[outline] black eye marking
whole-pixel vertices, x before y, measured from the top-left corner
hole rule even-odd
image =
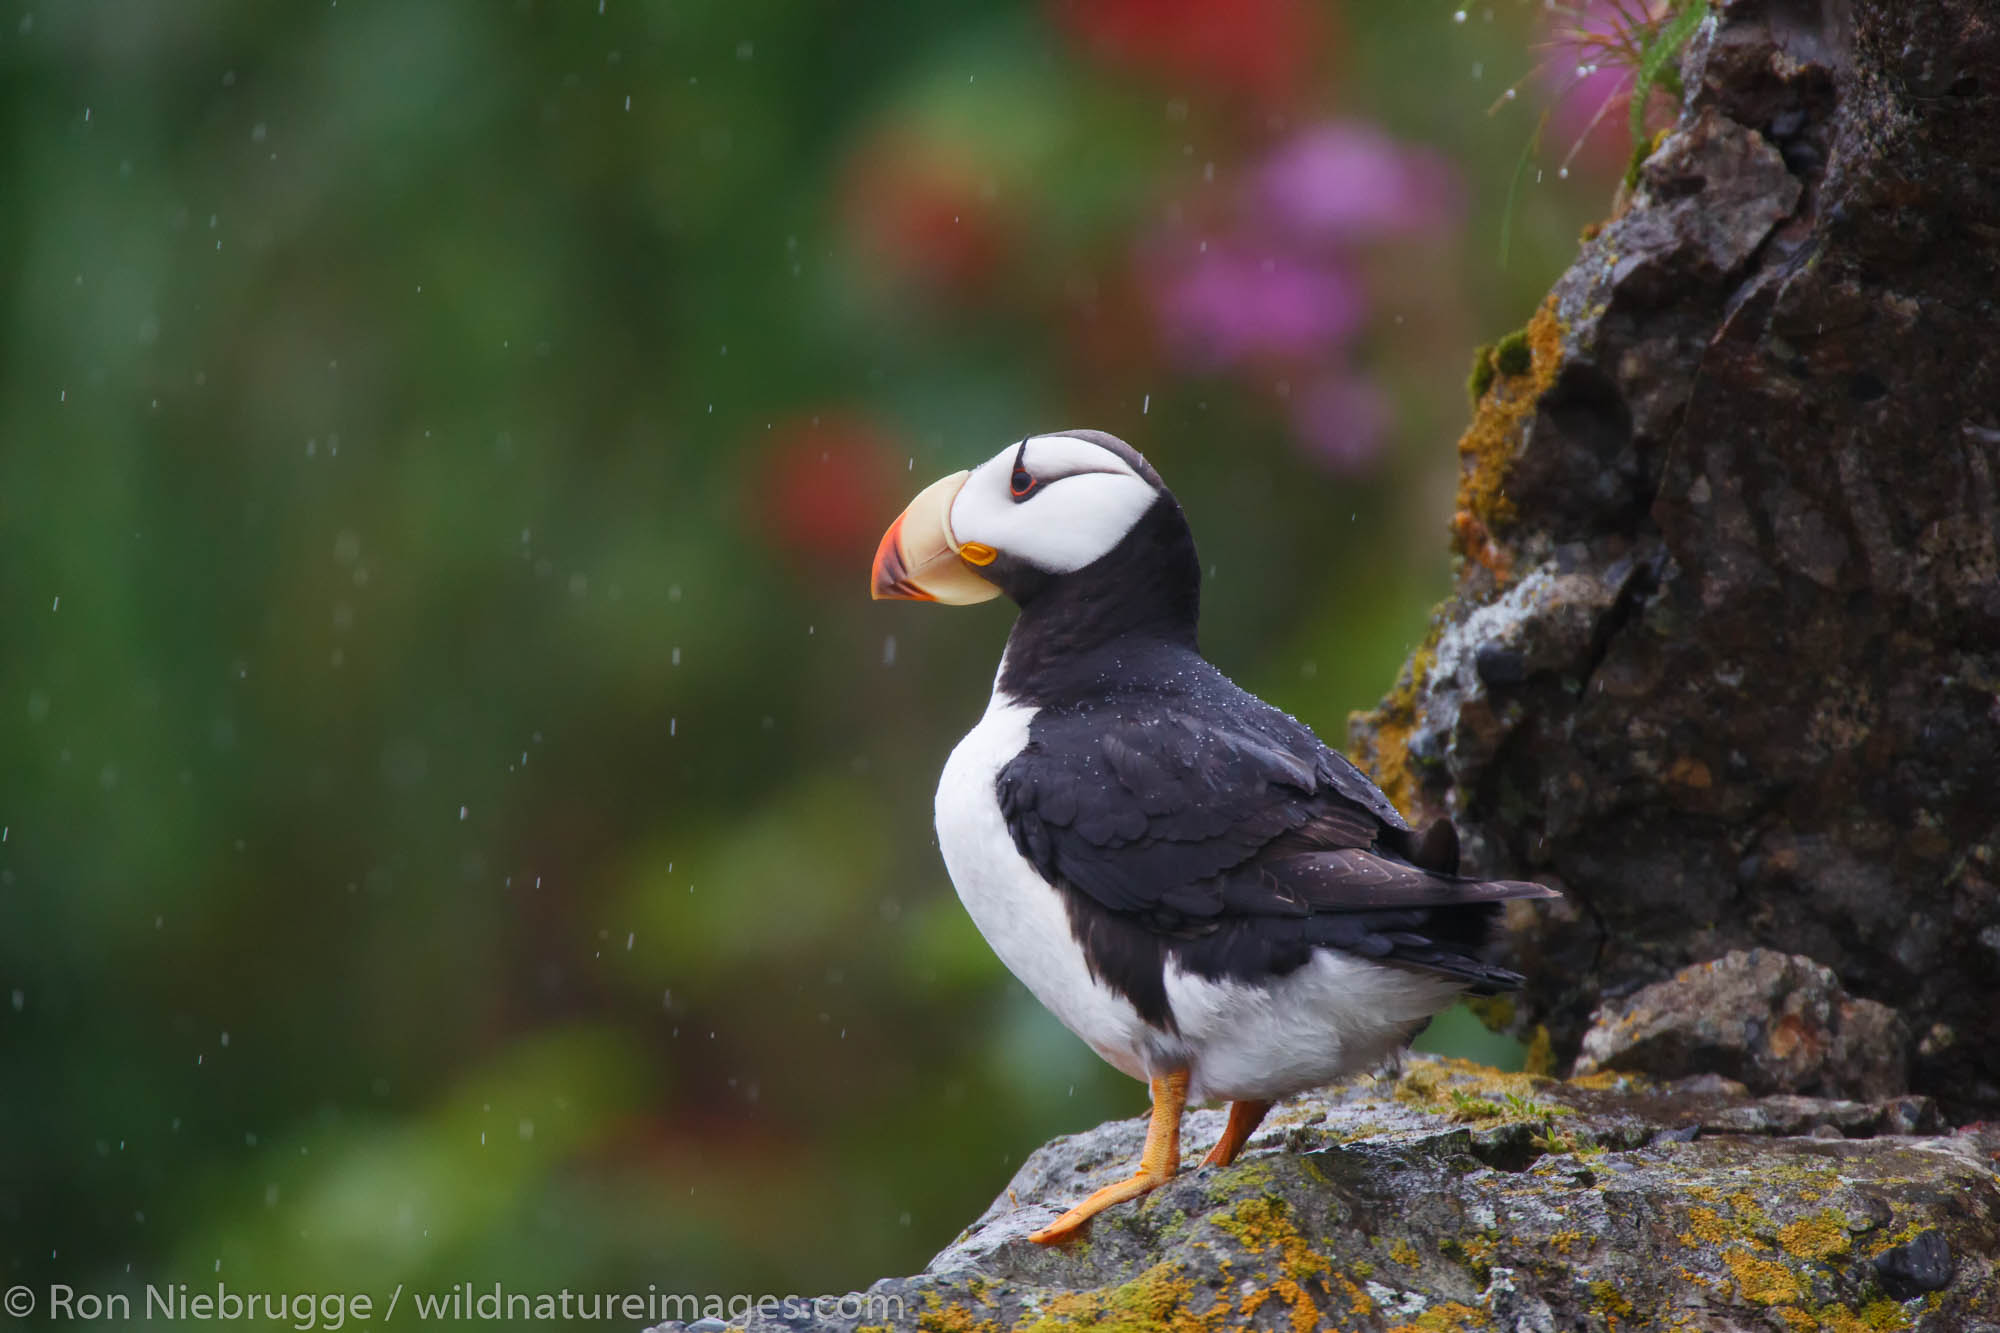
[[[1024,437],[1018,448],[1010,480],[1010,493],[1016,502],[1024,500],[1034,491],[1039,483],[1038,479],[1025,468],[1025,448],[1029,437]]]

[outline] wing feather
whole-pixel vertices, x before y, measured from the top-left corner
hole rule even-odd
[[[1497,904],[1510,898],[1558,896],[1539,884],[1466,878],[1434,866],[1456,864],[1456,836],[1434,827],[1419,837],[1366,775],[1299,723],[1214,674],[1188,695],[1136,694],[1041,711],[1031,726],[1029,744],[997,777],[997,796],[1016,846],[1045,878],[1184,946],[1179,955],[1188,966],[1227,973],[1289,970],[1320,946],[1446,973],[1484,990],[1516,985],[1519,977],[1476,958]]]

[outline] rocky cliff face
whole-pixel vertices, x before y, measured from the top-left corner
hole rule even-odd
[[[1525,1011],[1550,1028],[1558,1057],[1573,1056],[1596,1004],[1733,949],[1764,946],[1817,959],[1857,993],[1897,1007],[1915,1035],[1914,1080],[1959,1119],[2000,1111],[2000,571],[2000,14],[1988,0],[1723,0],[1687,52],[1683,116],[1641,167],[1627,208],[1592,237],[1485,387],[1462,445],[1459,588],[1395,694],[1354,726],[1357,753],[1401,803],[1455,816],[1480,871],[1559,883],[1570,909],[1521,914],[1514,943],[1530,982]]]
[[[1404,1073],[1286,1102],[1232,1168],[1192,1170],[1146,1198],[1103,1214],[1082,1242],[1044,1250],[1024,1238],[1081,1196],[1130,1172],[1144,1136],[1144,1120],[1118,1121],[1038,1149],[988,1210],[920,1276],[878,1282],[845,1318],[831,1305],[813,1317],[686,1326],[696,1333],[778,1329],[975,1331],[1317,1329],[1419,1333],[1486,1330],[1649,1329],[2000,1332],[2000,1128],[1943,1132],[1934,1104],[1920,1096],[1861,1103],[1786,1095],[1756,1097],[1712,1074],[1664,1086],[1611,1072],[1565,1082],[1413,1056]],[[1188,1117],[1188,1161],[1221,1133],[1219,1110]]]

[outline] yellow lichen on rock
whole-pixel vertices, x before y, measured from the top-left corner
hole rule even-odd
[[[1736,1279],[1739,1297],[1762,1305],[1780,1305],[1796,1302],[1803,1294],[1798,1279],[1789,1269],[1776,1262],[1759,1258],[1742,1249],[1731,1249],[1722,1257]]]
[[[1290,1322],[1297,1333],[1308,1333],[1322,1324],[1320,1307],[1304,1284],[1315,1279],[1324,1290],[1336,1285],[1327,1280],[1331,1264],[1298,1230],[1283,1199],[1261,1196],[1245,1200],[1227,1215],[1216,1219],[1216,1225],[1250,1252],[1261,1255],[1273,1250],[1279,1278],[1246,1292],[1239,1306],[1240,1317],[1247,1319],[1274,1297],[1290,1309]],[[1360,1294],[1350,1281],[1341,1285],[1349,1292]]]
[[[1820,1260],[1848,1252],[1852,1244],[1843,1216],[1830,1209],[1824,1209],[1813,1216],[1799,1219],[1778,1229],[1778,1243],[1787,1253],[1807,1259]]]
[[[1491,1326],[1490,1316],[1485,1312],[1459,1302],[1449,1301],[1434,1305],[1417,1316],[1413,1322],[1391,1326],[1386,1333],[1476,1333]]]
[[[1736,1229],[1715,1211],[1705,1207],[1695,1207],[1690,1210],[1688,1228],[1680,1237],[1683,1243],[1691,1246],[1703,1244],[1720,1246],[1736,1238]]]
[[[1104,1291],[1067,1293],[1050,1302],[1039,1319],[1022,1327],[1022,1333],[1056,1333],[1060,1330],[1090,1330],[1094,1333],[1210,1333],[1232,1325],[1226,1301],[1202,1315],[1189,1309],[1195,1282],[1177,1264],[1160,1262],[1122,1285]]]

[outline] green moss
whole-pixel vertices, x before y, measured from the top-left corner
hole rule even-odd
[[[1210,1202],[1218,1203],[1247,1194],[1268,1194],[1275,1183],[1275,1173],[1269,1161],[1253,1161],[1225,1168],[1217,1172],[1205,1189]]]
[[[1493,367],[1498,373],[1510,376],[1524,375],[1532,368],[1533,360],[1528,331],[1522,328],[1506,335],[1492,345],[1491,358]]]
[[[1493,383],[1496,372],[1494,360],[1494,344],[1488,343],[1478,347],[1475,351],[1472,367],[1467,380],[1467,389],[1470,400],[1476,405]]]
[[[1164,1262],[1153,1266],[1124,1284],[1101,1291],[1068,1293],[1052,1300],[1037,1320],[1020,1326],[1024,1333],[1056,1333],[1060,1330],[1090,1330],[1094,1333],[1191,1333],[1227,1325],[1213,1318],[1227,1307],[1218,1307],[1201,1316],[1189,1309],[1195,1283],[1178,1265]]]
[[[1591,1311],[1602,1316],[1612,1316],[1623,1319],[1630,1319],[1636,1312],[1632,1302],[1610,1282],[1602,1280],[1590,1283],[1592,1298]]]
[[[1444,1059],[1413,1066],[1398,1079],[1393,1096],[1399,1102],[1465,1122],[1528,1123],[1575,1115],[1572,1107],[1540,1099],[1534,1094],[1551,1081],[1525,1073],[1508,1073],[1456,1059]]]
[[[1546,1076],[1554,1074],[1556,1063],[1550,1034],[1546,1025],[1537,1024],[1527,1047],[1524,1062],[1525,1072]]]

